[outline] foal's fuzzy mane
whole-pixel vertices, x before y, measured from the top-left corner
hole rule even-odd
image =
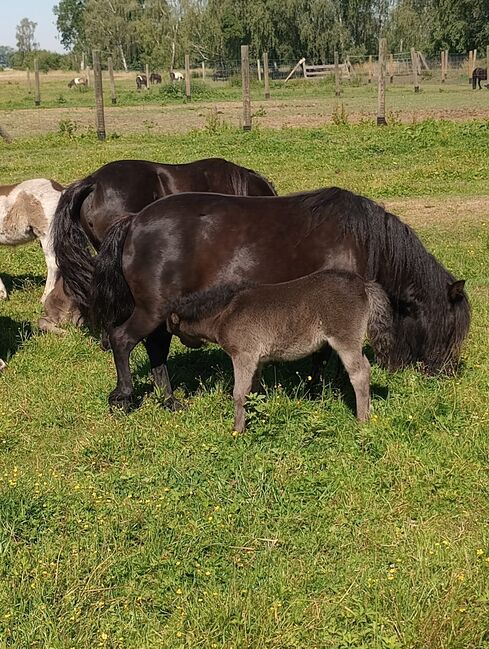
[[[183,320],[189,322],[196,322],[215,315],[224,309],[232,300],[235,296],[243,291],[257,285],[249,282],[242,283],[230,283],[215,286],[207,290],[198,292],[191,293],[169,303],[167,310],[168,313],[176,313]]]

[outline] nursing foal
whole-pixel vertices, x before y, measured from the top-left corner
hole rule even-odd
[[[250,391],[258,389],[261,366],[268,361],[288,361],[308,356],[329,344],[338,354],[348,374],[355,393],[357,416],[360,421],[368,420],[370,407],[370,366],[361,348],[367,332],[375,353],[381,358],[389,356],[389,329],[392,325],[392,314],[388,297],[377,283],[363,280],[359,275],[343,271],[324,270],[289,282],[254,286],[246,285],[224,285],[188,295],[169,305],[168,330],[189,347],[198,347],[206,342],[218,343],[232,359],[234,372],[235,431],[242,432],[245,427],[245,400]]]

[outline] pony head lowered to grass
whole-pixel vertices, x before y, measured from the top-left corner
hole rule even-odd
[[[280,197],[239,197],[199,193],[175,195],[157,201],[140,212],[138,217],[119,221],[108,231],[96,260],[92,294],[92,312],[95,323],[109,330],[119,382],[111,397],[111,402],[127,407],[132,396],[132,381],[129,369],[129,354],[136,344],[144,338],[155,382],[167,394],[169,406],[174,403],[166,363],[171,334],[163,332],[170,302],[183,295],[207,289],[218,284],[242,282],[281,283],[325,268],[352,271],[379,284],[388,296],[393,313],[388,354],[382,364],[391,370],[418,363],[427,374],[455,370],[470,323],[470,309],[462,280],[457,280],[428,252],[412,229],[373,201],[338,187]]]

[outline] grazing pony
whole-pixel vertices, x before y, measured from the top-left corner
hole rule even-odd
[[[137,90],[141,90],[144,86],[146,88],[148,87],[148,83],[147,78],[145,74],[138,74],[136,77],[136,84]]]
[[[392,318],[390,303],[384,291],[375,282],[366,282],[358,275],[339,271],[325,270],[289,282],[252,287],[234,286],[220,286],[186,296],[169,305],[168,330],[192,348],[206,342],[218,343],[232,359],[234,371],[234,396],[235,410],[234,430],[241,432],[245,429],[245,400],[250,391],[257,391],[262,365],[269,361],[291,361],[308,356],[329,344],[338,354],[348,374],[355,393],[358,419],[364,421],[368,420],[370,408],[370,366],[361,349],[367,330],[373,349],[388,361],[390,340],[388,333]]]
[[[64,278],[67,291],[74,301],[73,305],[86,317],[88,312],[88,305],[93,265],[92,246],[97,250],[108,228],[121,215],[138,212],[159,198],[175,193],[195,191],[242,195],[276,195],[273,185],[265,178],[256,172],[220,158],[211,158],[184,164],[163,164],[139,160],[124,160],[108,163],[85,178],[70,185],[63,194],[53,221],[53,233],[54,247],[60,275]]]
[[[27,243],[37,238],[40,242],[44,253],[47,267],[47,279],[42,299],[43,303],[54,286],[57,270],[50,229],[50,225],[64,187],[54,181],[46,179],[33,179],[14,185],[0,186],[0,244],[11,245],[18,245]],[[0,298],[7,298],[7,292],[3,283],[0,279]]]
[[[334,187],[281,197],[237,197],[214,194],[179,194],[162,199],[145,208],[137,217],[119,220],[106,235],[96,260],[92,288],[92,312],[94,323],[108,330],[118,377],[117,387],[110,396],[110,403],[129,407],[133,390],[128,357],[136,344],[144,338],[154,379],[167,399],[168,405],[175,407],[166,365],[171,336],[160,329],[169,316],[169,304],[181,296],[223,284],[247,281],[267,284],[288,281],[324,269],[348,270],[380,284],[389,297],[393,310],[390,352],[381,363],[392,371],[416,362],[428,373],[456,370],[462,343],[469,329],[470,311],[463,280],[457,281],[424,247],[412,229],[371,200],[340,188]]]
[[[150,78],[150,80],[149,78],[151,84],[161,84],[162,82],[162,78],[160,74],[156,73],[151,73]]]
[[[173,71],[172,69],[169,73],[171,82],[172,81],[180,81],[185,79],[185,78],[184,74],[178,71]]]
[[[68,87],[70,88],[77,87],[79,88],[88,86],[88,79],[85,77],[75,77],[68,83]]]
[[[472,89],[477,89],[477,83],[479,89],[482,89],[481,81],[486,81],[488,77],[487,76],[487,68],[482,68],[478,67],[473,70],[472,77]]]

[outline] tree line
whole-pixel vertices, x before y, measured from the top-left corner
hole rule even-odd
[[[83,55],[89,56],[92,49],[100,49],[105,57],[111,54],[117,67],[139,69],[147,63],[154,69],[170,69],[183,66],[184,53],[189,53],[194,63],[202,61],[218,62],[239,59],[241,44],[250,44],[250,56],[255,58],[268,50],[270,59],[294,61],[304,56],[311,63],[331,62],[335,49],[342,55],[361,56],[377,52],[379,36],[387,37],[389,52],[409,51],[412,46],[428,55],[437,55],[441,48],[460,53],[476,47],[484,51],[489,41],[489,0],[239,0],[98,0],[60,0],[53,9],[62,45],[79,61]]]

